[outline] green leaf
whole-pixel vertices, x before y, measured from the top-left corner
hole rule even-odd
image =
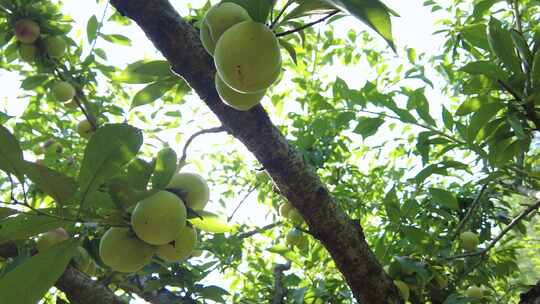
[[[481,108],[471,117],[469,124],[467,127],[467,139],[471,142],[475,140],[481,128],[485,127],[488,122],[505,106],[503,102],[494,101],[489,103],[482,104]]]
[[[385,207],[386,213],[391,222],[398,222],[400,218],[400,207],[398,198],[396,194],[395,187],[391,187],[393,188],[384,196],[383,203]]]
[[[154,171],[155,163],[154,161],[148,162],[142,159],[138,158],[131,162],[128,166],[126,170],[126,181],[134,188],[140,190],[146,190],[146,188],[153,172]]]
[[[141,90],[136,93],[131,103],[131,109],[140,106],[152,103],[163,96],[166,92],[170,90],[175,86],[176,82],[170,81],[161,81],[150,84]]]
[[[538,91],[540,91],[540,49],[536,51],[533,62],[531,70],[531,80],[533,88],[534,88]]]
[[[491,18],[488,25],[488,41],[491,49],[497,57],[503,64],[507,68],[515,74],[518,75],[522,73],[520,60],[515,51],[514,46],[511,35],[509,31],[503,28],[501,22],[494,18]]]
[[[521,33],[514,29],[510,30],[512,40],[513,40],[516,49],[517,49],[520,56],[526,63],[527,65],[531,65],[533,59],[532,54],[527,43],[527,42]]]
[[[38,87],[43,86],[48,79],[49,79],[50,75],[46,75],[40,74],[42,75],[37,75],[26,77],[21,83],[21,88],[25,89],[26,90],[33,90],[37,88]]]
[[[412,106],[413,106],[420,117],[431,126],[436,126],[436,122],[432,117],[429,110],[429,103],[426,98],[424,93],[424,89],[422,88],[414,91],[411,95],[409,101]]]
[[[10,208],[4,207],[0,207],[0,220],[1,220],[9,216],[16,214],[18,214],[20,211]]]
[[[294,45],[283,39],[279,39],[279,42],[282,47],[286,50],[295,64],[297,64],[297,55],[295,50]]]
[[[61,242],[27,260],[0,279],[0,294],[2,298],[2,303],[38,303],[48,291],[56,282],[65,270],[69,262],[75,253],[79,244],[78,240],[73,239]]]
[[[254,21],[261,23],[266,23],[268,17],[271,10],[275,4],[277,0],[226,0],[222,2],[232,2],[237,4],[241,6],[246,9]]]
[[[390,16],[393,12],[379,0],[326,0],[324,1],[334,5],[342,10],[346,11],[368,25],[387,41],[390,47],[395,51],[395,47],[392,34],[392,26]]]
[[[193,226],[199,229],[207,232],[216,233],[222,233],[234,231],[234,227],[230,225],[225,222],[217,215],[210,212],[204,211],[197,211],[197,214],[201,217],[196,217],[189,220]]]
[[[365,139],[370,136],[374,135],[382,124],[384,123],[384,119],[380,118],[361,117],[356,121],[358,121],[358,125],[357,126],[354,130],[355,133],[362,135],[363,139]]]
[[[20,214],[0,220],[0,244],[10,241],[26,239],[31,236],[32,236],[57,228],[65,226],[67,223],[64,221],[55,217],[33,213],[20,213]]]
[[[455,114],[457,116],[462,116],[478,111],[481,107],[482,103],[479,99],[473,98],[472,98],[465,101],[460,105]]]
[[[154,61],[138,61],[131,64],[127,66],[127,67],[121,74],[116,77],[116,80],[121,82],[133,84],[148,83],[157,81],[161,79],[165,79],[171,77],[172,73],[170,69],[170,65],[167,61],[161,60]]]
[[[152,185],[153,189],[165,189],[172,177],[176,172],[177,168],[177,154],[173,149],[169,148],[165,148],[158,152],[156,159],[154,173],[152,177]]]
[[[55,199],[58,203],[63,204],[68,203],[75,193],[77,186],[74,179],[63,174],[36,163],[24,161],[22,166],[24,174],[33,182],[35,183],[37,187]]]
[[[516,113],[512,113],[507,116],[507,118],[508,122],[514,131],[514,132],[518,138],[523,140],[527,137],[524,129],[519,118],[517,117]]]
[[[500,79],[505,80],[506,79],[504,71],[497,65],[492,62],[486,61],[477,61],[475,62],[471,62],[467,64],[463,67],[460,70],[472,75],[484,75],[494,80]]]
[[[131,46],[131,41],[128,37],[118,34],[100,34],[100,38],[101,37],[107,41],[111,42],[112,43],[124,46]]]
[[[478,48],[488,51],[490,50],[490,48],[487,36],[487,26],[484,24],[475,24],[466,26],[461,29],[461,34],[466,41],[472,45]]]
[[[23,153],[16,138],[4,126],[0,125],[0,170],[4,171],[8,173],[16,175],[22,181],[23,175],[21,170],[23,159]]]
[[[86,29],[87,33],[87,38],[90,45],[96,38],[97,36],[98,21],[96,16],[94,15],[92,15],[89,20],[88,20]]]
[[[223,298],[225,295],[229,295],[229,292],[222,288],[217,286],[211,285],[213,286],[206,286],[204,287],[198,292],[203,298],[211,300],[218,302],[223,302]]]
[[[307,16],[318,14],[325,14],[334,11],[335,7],[321,0],[295,0],[299,4],[295,8],[288,13],[283,19],[281,23],[290,20]]]
[[[442,114],[443,122],[446,128],[452,131],[454,124],[453,118],[451,112],[449,112],[443,105],[442,110]]]
[[[126,124],[109,124],[98,128],[94,135],[90,139],[86,148],[83,161],[81,167],[78,180],[83,197],[83,202],[86,195],[95,190],[106,180],[121,172],[124,166],[132,160],[136,155],[143,141],[142,132],[136,128]]]
[[[419,172],[414,179],[415,179],[418,184],[420,184],[424,182],[424,180],[434,174],[445,175],[449,174],[448,173],[446,169],[447,168],[436,166],[438,165],[431,164],[433,165],[429,165]]]
[[[459,208],[458,202],[456,196],[455,198],[454,194],[446,190],[437,188],[430,188],[429,191],[434,201],[438,203],[442,206],[453,210],[458,210]]]

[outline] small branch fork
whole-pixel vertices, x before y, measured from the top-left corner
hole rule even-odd
[[[458,225],[454,234],[452,238],[452,240],[456,239],[456,238],[459,234],[463,228],[465,224],[473,213],[480,201],[480,200],[484,193],[487,188],[488,184],[484,184],[472,203],[466,214],[462,220]]]
[[[254,191],[256,190],[257,186],[258,185],[253,185],[239,202],[236,207],[228,218],[226,222],[230,222],[234,216],[241,206]]]
[[[515,226],[523,220],[523,219],[531,214],[539,208],[540,208],[540,201],[538,201],[523,211],[508,224],[489,244],[483,249],[479,251],[475,252],[458,255],[446,258],[446,260],[450,260],[469,257],[488,254],[486,253],[494,247],[496,243],[500,240]]]
[[[227,130],[222,126],[218,127],[215,127],[201,130],[193,134],[187,141],[184,147],[183,148],[182,157],[181,155],[180,161],[183,162],[186,160],[187,156],[187,150],[189,146],[195,138],[201,135],[205,134],[214,133],[224,132]]]

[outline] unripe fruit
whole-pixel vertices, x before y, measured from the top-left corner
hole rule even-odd
[[[57,36],[51,36],[45,39],[45,45],[46,51],[49,57],[54,58],[59,58],[63,56],[65,54],[67,46],[66,43],[61,37]]]
[[[52,88],[52,92],[54,97],[59,101],[61,102],[65,102],[70,100],[74,97],[76,92],[75,91],[74,87],[69,83],[65,81],[61,81],[56,83],[55,83]]]
[[[215,48],[215,43],[211,36],[209,28],[207,24],[203,21],[201,25],[200,32],[200,39],[203,46],[206,51],[211,55],[213,55]]]
[[[38,145],[39,146],[34,147],[33,152],[36,155],[40,155],[44,153],[44,148]]]
[[[136,238],[135,236],[128,228],[112,227],[104,234],[100,242],[99,250],[100,256],[104,264],[108,266],[115,271],[128,273],[135,272],[141,269],[144,265],[148,263],[155,251],[154,247]]]
[[[398,289],[404,301],[407,301],[409,298],[410,294],[410,290],[407,284],[399,280],[394,280],[394,283]]]
[[[303,250],[308,248],[309,244],[309,242],[306,236],[300,231],[296,229],[291,229],[288,233],[286,237],[286,241],[289,246],[293,247],[297,247]]]
[[[475,286],[471,286],[465,291],[465,295],[470,298],[480,299],[481,298],[484,296],[484,289],[481,287]]]
[[[228,105],[237,110],[242,111],[246,111],[250,109],[256,105],[260,103],[261,99],[265,96],[266,90],[260,92],[254,93],[241,93],[231,88],[220,78],[218,73],[216,73],[215,78],[215,83],[216,89],[223,102]]]
[[[157,256],[170,263],[174,262],[178,262],[183,260],[189,257],[192,253],[195,247],[197,240],[197,234],[195,229],[189,226],[186,226],[180,230],[180,233],[177,238],[168,244],[162,245],[158,247],[156,252]]]
[[[198,257],[202,256],[203,252],[203,250],[201,250],[195,249],[197,250],[193,250],[191,254],[191,257]]]
[[[79,122],[77,126],[77,132],[80,136],[84,138],[88,138],[92,135],[93,131],[92,125],[88,120],[84,120],[80,122]]]
[[[251,21],[244,21],[233,26],[226,31],[217,42],[214,55],[214,59],[217,70],[222,80],[230,87],[237,91],[244,93],[254,93],[262,91],[266,89],[272,85],[278,77],[281,69],[281,55],[278,41],[273,32],[263,24]]]
[[[239,23],[245,21],[251,20],[249,13],[242,7],[234,3],[228,2],[223,2],[225,3],[220,3],[213,6],[206,13],[203,21],[208,27],[209,33],[214,45],[217,43],[224,32],[234,25]]]
[[[18,41],[22,43],[30,44],[36,41],[40,34],[40,28],[38,24],[34,21],[29,19],[20,19],[15,24],[15,35]]]
[[[52,230],[42,234],[39,237],[36,244],[36,249],[40,252],[41,252],[51,247],[56,244],[68,239],[69,239],[69,234],[62,228],[59,228]]]
[[[298,211],[297,209],[293,208],[288,213],[288,217],[295,226],[299,226],[303,224],[304,222],[304,220],[302,216]]]
[[[280,206],[279,210],[279,214],[283,217],[288,218],[289,216],[290,211],[295,208],[290,204],[291,203],[287,201]]]
[[[474,251],[476,250],[479,243],[479,240],[478,235],[472,232],[468,231],[464,232],[460,235],[461,245],[466,251]]]
[[[169,189],[178,190],[184,193],[185,195],[183,198],[186,205],[188,207],[195,211],[199,210],[203,210],[209,200],[209,190],[208,186],[206,182],[200,175],[193,173],[178,173],[173,176],[170,181],[166,188]]]
[[[73,260],[77,268],[81,271],[91,276],[94,276],[96,267],[95,262],[94,262],[85,248],[78,246],[77,251],[73,257]]]
[[[180,231],[186,224],[187,213],[183,202],[179,197],[172,193],[167,191],[159,191],[137,203],[131,216],[131,222],[133,229],[138,237],[145,242],[154,245],[163,245],[172,241],[178,236]]]
[[[20,44],[18,48],[18,52],[20,59],[28,63],[34,63],[37,52],[37,48],[35,45],[31,44]]]

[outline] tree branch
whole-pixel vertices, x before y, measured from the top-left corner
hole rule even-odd
[[[487,183],[482,186],[482,187],[480,191],[475,198],[472,203],[466,214],[462,220],[459,223],[452,238],[453,241],[458,235],[459,235],[465,224],[468,220],[472,214],[479,202],[484,193],[487,188],[488,184]]]
[[[312,169],[304,161],[301,155],[292,149],[277,127],[273,125],[264,109],[259,105],[246,112],[236,111],[223,103],[216,91],[214,81],[215,69],[213,60],[202,47],[197,30],[191,25],[180,17],[168,0],[111,0],[111,4],[123,15],[135,21],[172,66],[172,70],[185,79],[202,100],[219,119],[224,127],[247,147],[267,171],[281,193],[301,214],[310,228],[319,238],[334,260],[337,267],[343,275],[358,302],[376,304],[403,303],[397,289],[383,270],[365,239],[361,227],[353,224],[343,211]]]
[[[297,28],[280,33],[275,34],[278,37],[285,36],[290,34],[298,32],[317,24],[323,22],[333,16],[339,13],[341,11],[339,10],[334,10],[323,17],[319,19],[312,22],[306,24]]]
[[[187,141],[183,149],[181,160],[181,162],[186,160],[187,156],[187,150],[189,146],[195,138],[203,134],[213,133],[217,133],[226,131],[222,125],[221,127],[217,127],[206,129],[201,130],[193,134]]]
[[[237,237],[240,239],[244,239],[252,236],[256,234],[261,233],[268,230],[272,229],[277,226],[281,225],[283,223],[280,221],[274,223],[266,225],[267,226],[260,227],[250,231],[238,234]]]
[[[283,280],[283,273],[291,268],[291,262],[289,261],[288,260],[286,264],[277,264],[274,268],[273,272],[274,278],[274,291],[272,300],[271,304],[284,304],[284,298],[286,295],[287,290],[286,289],[283,285],[282,278]]]
[[[462,258],[475,256],[482,255],[486,254],[489,250],[493,248],[497,242],[501,239],[516,225],[522,220],[529,215],[535,211],[540,207],[540,200],[523,211],[508,224],[485,248],[479,251],[454,256],[446,258],[446,260],[450,260]]]
[[[520,294],[520,304],[539,304],[540,302],[540,281],[538,281],[538,283],[525,293]]]

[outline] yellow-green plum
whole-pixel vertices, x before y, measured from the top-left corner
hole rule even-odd
[[[15,35],[17,40],[22,43],[30,44],[35,42],[38,38],[40,34],[40,27],[38,23],[33,20],[29,19],[20,19],[15,24]]]
[[[215,78],[215,86],[218,93],[224,103],[237,110],[242,111],[246,111],[259,104],[263,97],[265,96],[266,90],[254,93],[241,93],[235,90],[230,87],[220,78],[218,73],[216,73]]]
[[[194,173],[184,172],[182,173],[178,173],[173,176],[170,181],[166,188],[182,192],[184,196],[183,199],[187,207],[188,207],[195,211],[199,210],[203,210],[209,200],[209,189],[207,184],[205,180],[199,175]]]
[[[130,273],[138,271],[148,263],[155,251],[156,248],[138,239],[129,228],[117,227],[111,227],[103,236],[100,241],[99,250],[100,256],[104,264],[108,266],[113,270],[119,272]]]
[[[203,22],[208,26],[209,33],[211,38],[214,45],[218,42],[223,33],[234,25],[244,21],[252,20],[249,14],[244,8],[237,4],[229,2],[223,2],[213,6],[209,9],[205,15]]]
[[[263,91],[272,85],[278,77],[281,69],[281,58],[280,47],[277,39],[273,32],[263,24],[251,21],[244,21],[233,26],[226,31],[217,42],[214,54],[214,59],[217,70],[221,78],[228,86],[237,91],[243,93],[255,93]]]
[[[303,224],[304,222],[304,220],[302,216],[298,211],[297,209],[293,208],[288,212],[288,217],[293,224],[297,226],[299,226]]]
[[[206,51],[211,55],[213,55],[215,48],[215,43],[211,36],[210,31],[210,30],[207,24],[203,21],[201,24],[200,31],[200,39],[203,46]]]
[[[45,250],[51,247],[56,244],[68,239],[69,239],[69,234],[62,228],[58,228],[44,233],[38,237],[38,239],[36,243],[36,249],[40,252]]]
[[[461,246],[467,251],[474,251],[476,250],[479,243],[479,239],[478,235],[470,231],[465,231],[467,232],[463,232],[460,236]]]
[[[176,239],[171,242],[167,244],[163,245],[157,247],[156,255],[166,261],[171,263],[181,261],[191,256],[195,247],[197,240],[197,234],[195,228],[188,226],[186,226],[180,230],[180,233]]]
[[[67,46],[65,40],[62,38],[58,36],[50,36],[45,39],[45,46],[46,52],[50,58],[59,58],[63,56],[65,54]]]
[[[53,95],[57,100],[61,102],[65,102],[70,100],[74,97],[76,92],[75,91],[74,87],[68,82],[64,81],[59,81],[53,85],[52,90]]]
[[[288,233],[286,237],[286,241],[289,246],[293,247],[297,247],[303,250],[307,249],[309,245],[309,241],[305,235],[299,230],[295,229],[291,229]]]
[[[202,256],[203,252],[203,250],[197,249],[196,249],[192,251],[191,256],[192,257],[198,257]]]
[[[82,120],[84,121],[79,122],[77,126],[77,132],[80,136],[84,138],[88,138],[92,135],[93,131],[93,128],[91,123],[87,120]]]
[[[393,280],[394,283],[398,289],[403,299],[406,301],[409,299],[410,294],[410,290],[407,284],[402,281],[398,280]]]
[[[290,211],[294,208],[290,203],[290,202],[287,201],[280,206],[279,210],[279,214],[283,217],[288,218],[289,216]]]
[[[465,295],[470,298],[480,299],[481,298],[484,296],[484,289],[481,287],[475,286],[471,286],[465,291]]]
[[[37,47],[33,44],[20,44],[18,48],[18,52],[20,59],[28,63],[34,63],[37,52]]]
[[[149,244],[156,245],[163,245],[172,241],[178,236],[180,231],[186,224],[187,211],[182,200],[176,195],[167,191],[159,191],[154,194],[138,202],[133,211],[131,217],[131,225],[138,238]]]

